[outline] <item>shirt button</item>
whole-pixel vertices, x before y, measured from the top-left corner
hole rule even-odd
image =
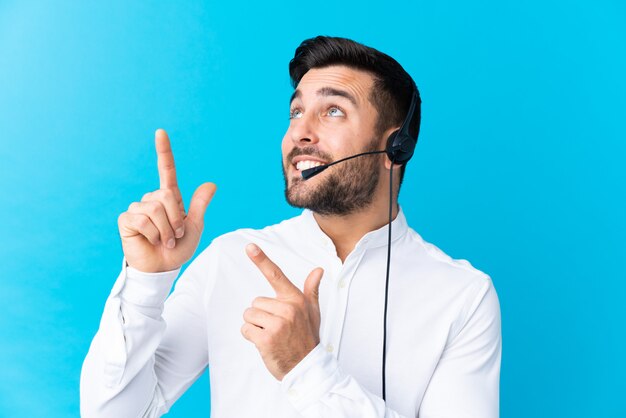
[[[332,344],[328,344],[326,347],[326,351],[330,353],[332,353],[334,350],[334,348]]]
[[[293,398],[297,397],[298,394],[296,390],[292,388],[290,388],[287,393],[288,393],[289,397]]]
[[[346,282],[345,279],[341,279],[338,284],[338,286],[341,290],[342,289],[346,286]]]

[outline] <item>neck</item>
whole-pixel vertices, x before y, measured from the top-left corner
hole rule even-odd
[[[389,222],[389,200],[388,189],[386,199],[376,199],[363,210],[346,215],[323,215],[312,213],[315,219],[322,230],[333,242],[337,251],[337,254],[343,263],[347,257],[352,251],[359,240],[366,234],[371,231],[381,228]],[[392,204],[392,219],[396,218],[398,211],[397,199],[394,197]]]

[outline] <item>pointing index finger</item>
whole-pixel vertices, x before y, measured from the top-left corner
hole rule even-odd
[[[277,265],[270,260],[267,256],[257,245],[251,243],[246,246],[246,253],[267,279],[270,284],[275,291],[278,297],[288,297],[302,292],[288,279]]]
[[[157,162],[160,181],[160,189],[177,189],[178,187],[176,177],[176,173],[173,153],[172,152],[170,142],[167,133],[162,129],[158,129],[155,133],[155,144],[157,155]]]

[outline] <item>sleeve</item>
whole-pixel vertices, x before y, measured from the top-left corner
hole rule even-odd
[[[122,270],[106,302],[100,325],[83,364],[80,383],[80,408],[82,417],[118,417],[123,416],[158,417],[167,412],[175,401],[204,371],[208,362],[205,316],[202,298],[206,285],[204,267],[208,250],[194,260],[181,276],[169,298],[168,294],[180,270],[158,273],[144,273],[123,264]]]
[[[501,357],[501,321],[499,300],[489,277],[472,302],[464,323],[457,334],[449,341],[444,350],[427,388],[420,409],[419,418],[497,418],[499,414],[499,384]]]
[[[499,303],[490,280],[484,284],[468,309],[467,320],[459,332],[446,347],[431,378],[419,411],[419,418],[497,418],[499,407],[499,380],[501,349],[500,314]],[[387,407],[382,398],[367,391],[353,377],[342,372],[335,358],[319,345],[283,378],[281,385],[282,389],[295,408],[306,418],[345,418],[349,417],[372,418],[403,418],[400,414]]]
[[[369,392],[360,385],[355,378],[341,371],[335,358],[324,350],[319,343],[313,350],[284,377],[281,383],[281,387],[293,406],[304,418],[384,418],[406,418],[386,406],[382,398]]]

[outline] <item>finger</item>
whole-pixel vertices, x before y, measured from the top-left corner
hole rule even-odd
[[[188,218],[197,226],[198,230],[202,230],[204,223],[204,216],[208,205],[214,196],[216,189],[216,185],[212,183],[204,183],[195,190],[189,207]]]
[[[156,227],[146,215],[125,212],[117,219],[120,227],[120,231],[123,237],[130,237],[138,235],[144,236],[151,244],[155,246],[160,244],[160,233]]]
[[[168,219],[163,205],[158,201],[150,201],[146,202],[133,202],[129,207],[128,212],[135,214],[141,214],[146,215],[159,231],[161,242],[165,244],[167,248],[174,248],[175,244],[175,238],[174,231]]]
[[[294,313],[294,307],[286,302],[280,301],[274,298],[262,297],[258,297],[253,300],[251,307],[270,313],[269,314],[287,319],[293,319]]]
[[[256,345],[261,339],[263,331],[262,329],[256,326],[246,322],[241,328],[241,333],[243,336],[245,338]]]
[[[250,307],[244,311],[243,317],[245,321],[263,329],[268,328],[271,324],[275,322],[276,317],[270,313],[261,309]]]
[[[147,201],[154,200],[153,195],[161,190],[167,190],[172,192],[178,205],[178,209],[181,213],[184,218],[185,214],[186,214],[183,200],[182,201],[182,196],[179,189],[175,188],[176,189],[159,189],[155,191],[146,193],[142,198],[141,201]]]
[[[175,238],[181,238],[184,234],[184,221],[183,223],[184,212],[181,212],[178,201],[178,195],[170,189],[161,189],[143,196],[142,202],[156,201],[161,203],[165,210],[168,221],[175,233]]]
[[[157,162],[160,181],[160,189],[169,188],[178,188],[176,176],[174,157],[171,148],[170,141],[166,132],[162,129],[158,129],[155,133],[155,144],[157,155]]]
[[[289,280],[283,273],[277,265],[273,263],[257,245],[251,243],[246,246],[246,251],[249,257],[264,275],[279,297],[288,297],[301,294],[300,290],[294,285]]]
[[[318,267],[311,272],[305,281],[303,291],[305,297],[309,303],[319,307],[319,287],[324,273],[323,269]]]

